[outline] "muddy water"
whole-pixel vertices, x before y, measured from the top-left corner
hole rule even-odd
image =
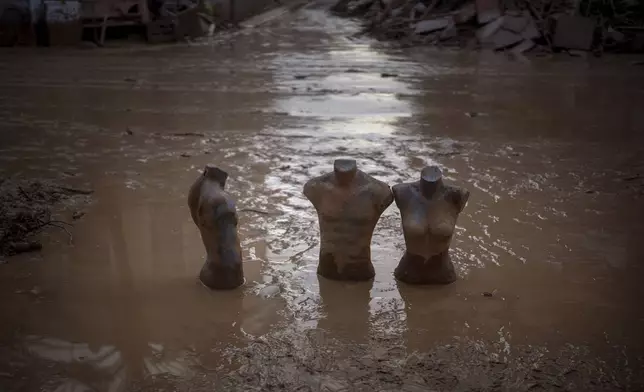
[[[87,214],[74,224],[72,244],[63,232],[46,232],[44,253],[11,258],[0,266],[1,341],[4,346],[1,385],[11,388],[123,391],[132,383],[157,375],[223,374],[231,369],[229,350],[279,330],[320,330],[349,346],[377,339],[400,339],[408,351],[422,351],[464,336],[498,344],[497,358],[511,361],[513,346],[528,345],[556,351],[563,347],[579,347],[637,377],[644,348],[644,314],[641,309],[644,244],[642,112],[644,76],[625,59],[533,59],[531,63],[515,62],[494,54],[392,48],[355,35],[359,26],[311,6],[263,28],[189,47],[54,51],[5,51],[0,54],[0,174],[54,179],[95,189],[93,204],[82,208]],[[336,157],[355,157],[361,169],[390,184],[415,180],[424,164],[437,163],[444,168],[448,181],[467,187],[473,195],[458,224],[452,255],[461,279],[449,287],[421,288],[397,284],[391,275],[404,249],[398,212],[392,204],[375,229],[372,250],[377,277],[370,283],[351,284],[325,281],[315,275],[319,236],[315,212],[300,192],[307,178],[329,171]],[[207,291],[195,281],[205,253],[186,206],[187,189],[206,163],[217,163],[230,172],[229,188],[241,209],[258,209],[265,212],[240,211],[240,230],[248,284],[243,290],[225,293]],[[69,220],[72,211],[64,210],[60,218]]]

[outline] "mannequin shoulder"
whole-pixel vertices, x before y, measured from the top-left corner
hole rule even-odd
[[[397,202],[408,199],[413,195],[413,191],[414,183],[401,183],[395,185],[391,187],[393,195]]]
[[[303,193],[309,198],[313,195],[323,191],[331,187],[332,175],[334,174],[330,173],[326,174],[312,178],[305,183],[303,189]]]
[[[361,182],[363,187],[367,187],[371,192],[379,195],[384,197],[391,194],[391,190],[390,186],[386,183],[370,175],[360,171]]]
[[[450,201],[454,203],[459,209],[461,212],[469,200],[470,193],[467,189],[460,187],[449,185],[445,187],[445,198]]]

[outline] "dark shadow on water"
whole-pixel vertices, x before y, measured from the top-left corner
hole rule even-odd
[[[411,350],[428,350],[436,342],[457,334],[456,332],[457,324],[462,324],[457,314],[454,298],[457,289],[455,284],[440,286],[416,286],[396,281],[396,285],[404,304],[404,309],[406,316],[406,327],[403,335],[406,346]]]
[[[318,275],[320,294],[322,305],[322,317],[317,326],[337,338],[357,343],[366,343],[369,335],[370,311],[369,305],[371,298],[370,293],[373,286],[373,281],[363,282],[343,282],[330,280]]]

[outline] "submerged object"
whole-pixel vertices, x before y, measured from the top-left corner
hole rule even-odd
[[[470,192],[461,188],[444,184],[441,170],[436,166],[427,166],[421,172],[421,177],[419,181],[395,185],[392,189],[396,203],[401,213],[402,225],[406,246],[406,251],[394,272],[395,277],[402,282],[413,284],[445,284],[452,283],[457,279],[453,264],[449,255],[449,248],[456,224],[457,218],[464,208],[469,198]]]
[[[193,221],[199,229],[207,255],[199,276],[202,283],[212,289],[233,289],[241,286],[244,282],[241,247],[237,231],[237,214],[235,204],[230,195],[224,189],[229,174],[213,165],[207,165],[202,174],[195,182],[189,190],[188,203]]]
[[[317,210],[321,235],[318,274],[330,279],[362,281],[374,278],[375,272],[371,260],[371,252],[370,248],[372,235],[377,222],[384,211],[394,200],[389,186],[358,169],[356,161],[351,159],[337,159],[334,163],[334,171],[312,179],[305,184],[303,192]]]

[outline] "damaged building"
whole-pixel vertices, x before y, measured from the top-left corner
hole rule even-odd
[[[0,46],[31,45],[55,46],[60,45],[75,45],[83,40],[92,41],[98,45],[103,45],[108,36],[116,31],[125,29],[139,33],[152,43],[180,40],[186,37],[194,38],[213,31],[217,23],[226,23],[234,18],[233,12],[235,8],[230,0],[5,0],[0,6]]]

